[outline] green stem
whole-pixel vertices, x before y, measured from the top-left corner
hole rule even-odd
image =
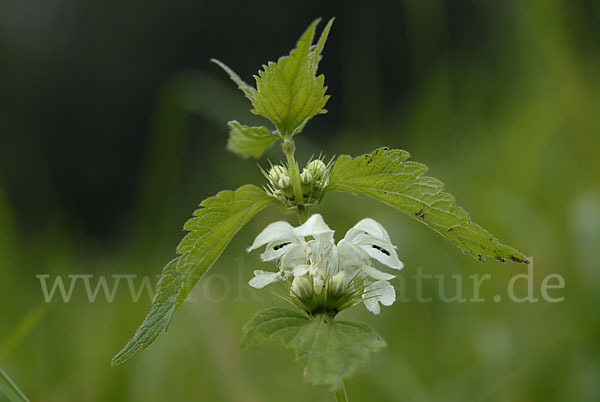
[[[308,209],[303,204],[299,204],[297,209],[299,209],[297,211],[300,223],[302,224],[307,221],[308,217]]]
[[[286,156],[290,178],[290,183],[293,189],[298,216],[301,224],[305,222],[308,218],[308,212],[304,204],[299,168],[294,156],[295,150],[295,146],[294,141],[290,138],[286,138],[282,143],[282,149]]]
[[[340,385],[336,391],[335,390],[336,401],[339,402],[348,402],[347,392],[346,391],[345,386],[343,380]]]

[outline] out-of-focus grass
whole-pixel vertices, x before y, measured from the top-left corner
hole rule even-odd
[[[406,401],[594,401],[600,399],[600,323],[598,319],[600,272],[600,183],[597,176],[600,169],[600,92],[598,47],[590,51],[575,40],[581,16],[570,9],[568,3],[518,2],[509,21],[485,20],[509,26],[485,53],[474,56],[456,51],[439,54],[434,65],[426,66],[428,43],[444,33],[437,23],[447,18],[443,7],[422,7],[410,4],[409,43],[415,69],[428,68],[428,78],[415,85],[407,103],[392,105],[393,114],[378,117],[377,127],[365,133],[349,123],[338,132],[298,138],[301,163],[313,153],[363,153],[383,145],[408,149],[416,159],[429,165],[433,176],[441,178],[474,219],[506,242],[535,257],[534,284],[537,298],[543,277],[556,272],[566,279],[563,303],[493,303],[493,295],[504,294],[513,274],[527,272],[524,266],[493,262],[483,265],[469,259],[432,231],[372,200],[330,193],[321,212],[340,236],[359,219],[369,215],[385,224],[406,266],[401,275],[408,285],[419,266],[424,274],[463,275],[491,273],[494,277],[480,289],[486,303],[417,303],[414,288],[406,288],[411,302],[399,302],[375,318],[358,307],[344,315],[370,322],[390,344],[347,384],[351,400]],[[293,362],[292,353],[273,342],[245,352],[238,348],[241,327],[254,311],[277,301],[266,292],[254,292],[245,285],[253,269],[262,265],[256,255],[244,255],[244,248],[267,223],[283,216],[271,208],[242,230],[194,293],[197,302],[185,304],[166,333],[149,349],[121,367],[109,368],[110,358],[132,334],[150,306],[147,297],[134,304],[123,289],[113,302],[88,303],[83,286],[76,286],[71,303],[54,302],[54,307],[4,360],[11,375],[33,401],[215,401],[332,400],[326,390],[303,385],[300,365]],[[196,115],[242,119],[243,98],[223,83],[211,81],[200,73],[189,72],[168,80],[157,104],[156,119],[142,175],[138,206],[128,233],[111,248],[102,248],[81,234],[66,211],[59,210],[33,234],[21,234],[8,198],[0,186],[0,252],[2,262],[0,341],[7,337],[25,314],[43,300],[36,274],[61,275],[157,275],[181,236],[180,226],[199,201],[219,190],[262,179],[252,163],[226,153],[219,141],[187,137]],[[424,294],[436,294],[436,281],[426,281]],[[349,100],[345,108],[351,112],[357,100]],[[362,96],[347,90],[343,97]],[[215,136],[225,132],[215,125]],[[269,156],[279,158],[276,149]]]

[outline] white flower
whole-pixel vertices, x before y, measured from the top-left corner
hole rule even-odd
[[[254,273],[255,277],[254,277],[249,281],[249,285],[257,289],[261,289],[267,285],[276,282],[285,280],[285,276],[280,272],[274,272],[259,270],[255,270]]]
[[[393,287],[388,281],[395,276],[376,269],[372,264],[372,258],[394,269],[402,269],[403,265],[398,258],[395,247],[391,242],[388,233],[380,224],[369,218],[362,220],[347,232],[345,236],[336,246],[333,239],[334,231],[329,228],[320,215],[314,214],[305,223],[295,228],[287,222],[280,221],[268,225],[257,237],[248,251],[267,245],[261,257],[263,261],[278,260],[279,272],[254,271],[255,275],[249,284],[258,289],[275,282],[291,280],[290,294],[299,306],[310,313],[328,311],[333,315],[342,310],[361,302],[374,314],[380,314],[380,303],[389,307],[395,300],[395,292]]]
[[[302,265],[307,265],[306,272],[314,268],[310,263],[311,256],[326,254],[325,248],[327,243],[332,243],[333,232],[325,223],[320,215],[314,214],[305,223],[295,228],[285,221],[280,221],[270,224],[258,235],[253,243],[247,250],[249,252],[265,245],[265,251],[260,257],[264,261],[280,260],[280,266],[282,273],[290,272],[295,269],[302,270]],[[265,286],[270,283],[277,282],[282,275],[278,273],[270,273],[275,275],[266,276],[265,271],[254,271],[259,274],[250,281],[250,285],[257,288]],[[304,239],[310,235],[315,239],[308,242]],[[317,269],[321,266],[316,264]],[[258,275],[262,279],[257,279]]]
[[[387,232],[379,223],[372,219],[366,218],[359,222],[347,232],[345,236],[338,245],[338,248],[347,248],[350,256],[351,254],[349,250],[352,249],[361,257],[366,257],[363,253],[394,269],[399,270],[403,268],[403,263],[399,260],[396,251],[396,247],[392,244]]]
[[[367,218],[359,222],[347,232],[344,238],[338,244],[338,253],[340,261],[340,265],[349,269],[356,269],[360,270],[367,276],[377,280],[391,280],[394,276],[380,271],[371,265],[370,258],[375,259],[391,268],[399,270],[403,268],[403,263],[399,260],[394,246],[391,242],[388,234],[382,226],[373,219]]]
[[[377,281],[366,287],[362,296],[364,304],[368,310],[377,315],[380,311],[379,302],[385,306],[389,306],[393,304],[396,296],[394,287],[388,281]]]

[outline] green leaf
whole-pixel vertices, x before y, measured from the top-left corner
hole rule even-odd
[[[327,37],[333,22],[332,18],[323,31],[316,45],[313,45],[316,27],[321,19],[317,19],[309,27],[300,38],[295,47],[288,56],[284,56],[278,59],[277,63],[270,62],[254,77],[256,81],[256,89],[246,83],[226,65],[216,60],[212,60],[226,71],[231,78],[251,101],[254,108],[252,112],[270,119],[282,136],[290,136],[300,132],[309,119],[317,114],[326,113],[324,107],[329,97],[326,92],[323,75],[316,76],[318,66]]]
[[[368,361],[370,353],[375,352],[386,346],[385,342],[369,325],[362,323],[342,321],[336,321],[325,315],[319,315],[311,317],[293,310],[281,308],[272,308],[258,313],[248,322],[244,328],[241,346],[246,347],[257,344],[266,339],[276,338],[282,341],[286,346],[295,349],[297,358],[305,363],[304,374],[305,380],[315,385],[330,385],[332,389],[336,389],[344,378],[350,377],[358,366]]]
[[[0,368],[0,391],[12,402],[29,402],[29,400],[24,394],[6,373]]]
[[[229,75],[230,79],[236,83],[241,91],[245,94],[248,99],[252,100],[253,98],[255,89],[251,86],[246,83],[230,68],[226,65],[220,61],[216,59],[211,59],[211,62],[215,63],[220,67]]]
[[[275,200],[271,198],[261,189],[253,185],[245,185],[234,191],[223,191],[214,196],[203,201],[190,220],[184,225],[184,229],[189,231],[179,245],[177,251],[180,255],[167,264],[158,283],[151,310],[130,341],[112,360],[112,365],[122,364],[140,350],[149,347],[162,331],[166,330],[174,312],[183,302],[198,280],[214,263],[237,232],[257,213]]]
[[[277,338],[286,344],[290,342],[297,334],[300,329],[309,322],[309,317],[305,314],[298,311],[284,308],[271,308],[256,313],[244,326],[241,343],[241,348],[247,348],[261,343],[265,340],[273,338]]]
[[[424,175],[428,169],[425,165],[407,160],[410,156],[408,152],[401,150],[390,150],[386,148],[380,148],[369,154],[353,158],[347,155],[340,156],[333,167],[327,191],[341,191],[368,195],[408,214],[430,227],[451,241],[462,250],[484,263],[487,256],[503,262],[507,260],[523,263],[530,263],[529,259],[517,250],[502,244],[487,231],[472,221],[466,211],[455,203],[454,197],[444,191],[444,185],[441,181]]]
[[[228,124],[230,128],[230,136],[227,145],[227,149],[245,158],[251,157],[260,158],[265,151],[280,137],[265,127],[254,127],[243,125],[236,121],[230,121]]]

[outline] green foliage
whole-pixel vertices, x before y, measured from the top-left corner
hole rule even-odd
[[[242,346],[247,347],[255,345],[267,339],[276,338],[280,340],[287,346],[295,350],[297,358],[305,363],[304,376],[307,381],[315,385],[329,385],[334,390],[339,387],[343,379],[351,376],[357,367],[367,361],[370,353],[375,352],[386,346],[385,342],[369,325],[362,323],[342,321],[337,321],[326,315],[319,315],[311,317],[293,310],[282,308],[273,308],[259,312],[245,325],[242,338]]]
[[[176,309],[180,306],[201,276],[210,268],[234,236],[255,214],[274,201],[261,189],[253,185],[245,185],[234,191],[223,191],[214,196],[203,201],[190,220],[184,225],[184,229],[189,231],[179,245],[177,251],[180,255],[165,266],[161,278],[158,282],[156,292],[150,312],[127,345],[112,360],[113,365],[121,364],[133,356],[137,351],[147,348],[168,325]]]
[[[251,157],[260,158],[265,151],[280,137],[264,126],[254,127],[243,125],[236,121],[230,121],[228,124],[230,128],[230,136],[227,145],[227,149],[245,158]]]
[[[0,391],[12,402],[29,402],[29,400],[24,394],[6,373],[0,368]]]
[[[298,311],[285,308],[279,308],[275,307],[257,312],[244,326],[241,344],[241,348],[247,348],[251,346],[257,345],[268,339],[277,338],[287,345],[298,333],[300,329],[307,324],[310,320],[309,316]]]
[[[326,92],[323,75],[316,75],[319,62],[333,19],[331,19],[323,31],[316,45],[313,45],[316,27],[321,19],[317,19],[309,27],[300,38],[295,47],[288,56],[281,57],[277,62],[270,62],[254,77],[256,81],[256,89],[250,86],[228,67],[217,60],[212,60],[227,72],[231,78],[251,101],[254,108],[251,112],[264,116],[272,122],[283,137],[288,137],[300,132],[309,119],[317,114],[326,113],[324,107],[329,97]]]
[[[512,248],[502,244],[487,231],[472,221],[466,211],[455,203],[454,197],[444,191],[444,184],[437,179],[425,175],[428,169],[424,164],[406,160],[411,156],[408,152],[401,150],[390,150],[386,148],[380,148],[371,153],[354,158],[345,154],[338,158],[332,170],[328,191],[343,191],[368,195],[410,215],[433,229],[478,260],[485,262],[485,257],[491,257],[503,262],[507,260],[528,264],[529,260],[523,254]]]

